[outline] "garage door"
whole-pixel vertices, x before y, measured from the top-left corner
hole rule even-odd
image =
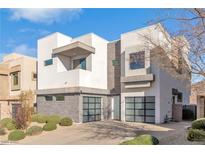
[[[99,121],[101,120],[101,98],[99,97],[90,97],[84,96],[83,99],[83,122]]]
[[[126,121],[131,122],[142,122],[151,123],[155,123],[155,97],[153,96],[147,96],[145,97],[127,97],[125,98],[125,102],[126,114],[125,112]]]

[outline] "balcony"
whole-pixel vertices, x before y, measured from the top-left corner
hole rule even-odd
[[[78,41],[71,43],[67,45],[53,49],[53,55],[60,55],[58,54],[70,57],[79,55],[94,54],[95,52],[95,48],[92,47],[88,45]]]

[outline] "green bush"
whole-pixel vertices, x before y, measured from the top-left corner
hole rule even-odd
[[[33,136],[31,135],[36,135],[40,134],[43,130],[42,127],[38,126],[31,126],[31,127],[27,129],[26,134],[26,135]]]
[[[43,130],[47,131],[51,131],[56,129],[57,127],[56,123],[53,123],[49,122],[51,123],[47,123],[43,126]]]
[[[45,123],[47,122],[48,118],[48,116],[39,114],[36,114],[32,115],[32,122]]]
[[[119,144],[124,145],[155,145],[159,144],[159,140],[155,137],[147,134],[142,135],[138,136],[131,140],[125,141]]]
[[[13,130],[16,129],[16,125],[15,122],[11,122],[7,123],[5,127],[9,130]]]
[[[0,128],[0,135],[5,135],[6,133],[5,128],[1,127]]]
[[[192,110],[188,109],[183,109],[183,116],[182,114],[183,120],[193,120],[194,118],[194,114]]]
[[[198,119],[192,122],[192,128],[195,129],[201,129],[205,130],[205,118],[202,118]]]
[[[48,119],[48,116],[44,115],[39,115],[38,117],[38,121],[36,122],[41,123],[46,123]]]
[[[67,117],[65,117],[61,119],[59,125],[64,126],[71,126],[73,122],[71,121],[73,120]]]
[[[50,115],[52,116],[48,116],[47,121],[47,123],[54,123],[59,124],[59,123],[61,119],[61,117],[57,115]]]
[[[8,140],[15,141],[20,140],[25,138],[25,133],[23,131],[19,130],[16,130],[12,132],[8,135]]]
[[[205,131],[203,130],[195,129],[191,129],[188,131],[187,138],[189,141],[200,141],[205,140]]]
[[[1,126],[6,127],[7,124],[10,123],[14,123],[14,120],[10,118],[5,118],[1,120],[0,123]]]

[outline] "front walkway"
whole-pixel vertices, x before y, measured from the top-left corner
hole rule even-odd
[[[198,144],[200,143],[190,142],[186,141],[185,132],[185,127],[190,125],[190,122],[183,122],[155,125],[151,124],[135,123],[125,123],[117,121],[102,121],[98,122],[94,122],[81,124],[75,124],[70,127],[61,127],[59,126],[57,130],[49,132],[44,132],[40,135],[34,136],[28,136],[24,139],[16,143],[19,144],[32,144],[36,145],[53,144],[83,144],[87,145],[104,144],[118,144],[123,141],[134,137],[140,134],[151,134],[155,136],[160,140],[160,144]]]

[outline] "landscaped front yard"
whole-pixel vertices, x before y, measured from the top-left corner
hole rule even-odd
[[[125,123],[118,121],[114,121],[103,121],[87,123],[79,124],[75,124],[75,123],[71,126],[65,127],[58,125],[56,130],[50,131],[44,131],[40,134],[33,136],[27,136],[22,140],[15,142],[15,144],[32,144],[36,145],[54,144],[52,145],[59,144],[78,144],[93,145],[98,144],[115,145],[119,144],[124,141],[132,139],[139,135],[146,134],[150,134],[154,136],[159,139],[159,144],[204,144],[204,142],[193,142],[187,141],[186,136],[185,127],[192,124],[189,122],[175,122],[167,124],[153,125],[155,124],[133,123]],[[43,124],[33,123],[30,125],[36,125],[43,126]],[[4,141],[8,138],[4,137]]]
[[[61,117],[57,115],[53,115],[49,116],[45,115],[41,115],[35,114],[37,115],[32,115],[30,123],[29,121],[24,122],[24,120],[14,120],[9,118],[5,118],[0,121],[0,137],[1,144],[7,143],[11,141],[13,141],[13,142],[22,140],[29,136],[31,136],[30,137],[39,135],[43,133],[44,132],[50,132],[55,130],[59,127],[71,126],[73,123],[71,119],[67,117]]]

